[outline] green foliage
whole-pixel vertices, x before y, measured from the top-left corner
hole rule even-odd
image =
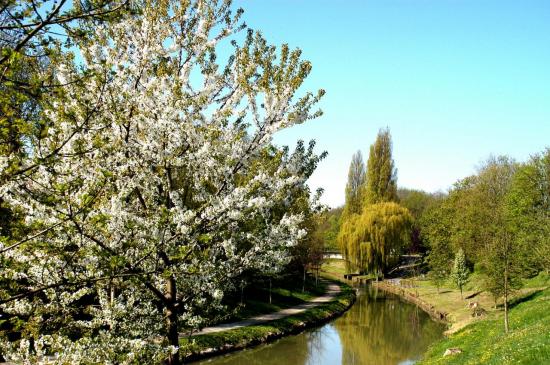
[[[408,209],[411,213],[415,220],[421,219],[425,213],[433,207],[438,205],[439,202],[443,199],[444,195],[440,193],[428,193],[424,191],[412,189],[402,188],[397,189],[397,194],[400,204]]]
[[[338,233],[340,229],[340,224],[342,216],[343,208],[339,206],[339,208],[330,209],[330,210],[322,213],[319,217],[319,223],[317,227],[318,234],[323,241],[324,245],[324,249],[331,250],[339,250],[337,239]]]
[[[362,155],[360,151],[358,151],[353,155],[348,174],[348,180],[345,192],[345,204],[343,214],[344,218],[353,214],[357,214],[361,213],[364,197],[364,187],[366,176],[365,167]]]
[[[308,267],[314,267],[319,266],[323,258],[324,241],[323,239],[322,232],[318,229],[322,219],[319,214],[315,214],[308,209],[306,204],[302,211],[307,217],[302,224],[302,228],[305,229],[307,233],[305,237],[300,240],[296,246],[292,247],[290,251],[292,256],[291,262],[287,267],[287,272],[294,273],[303,273],[303,280],[305,280],[305,273]]]
[[[507,211],[516,240],[519,244],[529,248],[525,252],[530,268],[536,272],[541,269],[550,270],[550,214],[550,147],[544,153],[533,156],[529,162],[519,167],[511,183],[510,191],[507,196]]]
[[[550,197],[549,188],[550,154],[547,149],[544,154],[534,156],[528,163],[521,165],[504,156],[490,158],[482,165],[477,174],[466,178],[456,183],[446,198],[434,206],[425,211],[421,219],[421,225],[423,236],[429,247],[428,262],[432,271],[430,274],[438,284],[443,277],[448,260],[449,252],[462,250],[469,261],[467,265],[473,264],[480,269],[483,276],[483,289],[491,293],[496,301],[501,298],[504,302],[505,314],[505,327],[508,328],[507,313],[508,300],[512,292],[521,286],[523,278],[534,275],[543,268],[548,267],[549,255],[548,233],[550,232]],[[453,276],[455,283],[457,278]]]
[[[422,217],[433,207],[438,205],[443,196],[439,193],[431,194],[423,191],[410,189],[400,188],[397,192],[400,204],[408,209],[411,213],[414,220],[411,232],[411,243],[410,252],[425,252],[427,242],[424,236],[422,224]]]
[[[354,215],[342,223],[338,240],[342,251],[351,264],[351,268],[364,272],[373,272],[384,271],[398,262],[400,255],[409,242],[412,217],[408,210],[396,203],[386,202],[366,206],[361,215]]]
[[[367,165],[367,171],[365,193],[366,204],[373,204],[381,202],[397,201],[397,171],[392,156],[392,143],[389,129],[381,129],[378,134],[375,143],[371,145]]]
[[[461,292],[462,297],[463,286],[468,282],[469,271],[466,265],[466,260],[463,249],[459,249],[459,250],[455,256],[453,267],[451,271],[451,277],[454,284],[459,288]]]
[[[435,203],[424,211],[417,223],[422,234],[422,239],[428,247],[428,254],[426,260],[430,269],[429,275],[432,280],[438,289],[441,287],[449,275],[453,261],[453,246],[451,242],[450,227],[453,221],[450,219],[451,215],[448,209],[443,206],[444,201]]]
[[[550,311],[548,311],[548,304],[550,300],[550,288],[513,307],[510,312],[511,324],[511,332],[507,334],[503,333],[500,319],[489,319],[473,323],[456,333],[434,344],[428,351],[418,365],[470,365],[485,364],[489,365],[546,364],[550,358],[549,334],[550,330]],[[459,347],[463,353],[450,356],[442,357],[446,349]]]
[[[450,247],[443,243],[432,246],[427,257],[427,261],[430,268],[429,276],[438,289],[445,283],[450,274],[450,268],[452,260]]]

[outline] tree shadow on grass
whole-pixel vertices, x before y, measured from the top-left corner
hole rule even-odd
[[[544,290],[545,289],[537,289],[532,292],[526,295],[518,297],[516,297],[509,301],[509,308],[513,308],[518,305],[524,302],[526,302],[534,299],[540,295]],[[497,307],[501,308],[504,306],[500,303]]]

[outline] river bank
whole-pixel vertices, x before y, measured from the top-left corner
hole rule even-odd
[[[429,349],[419,364],[537,364],[550,363],[550,313],[547,308],[550,298],[550,289],[544,287],[548,282],[548,278],[543,274],[525,281],[525,288],[517,292],[510,304],[511,309],[510,314],[511,330],[508,334],[504,333],[502,314],[502,310],[489,295],[479,290],[475,276],[462,298],[458,290],[447,288],[436,289],[428,280],[388,280],[373,284],[379,288],[398,295],[406,301],[416,304],[434,318],[446,321],[450,329],[446,331],[446,338],[433,344]],[[450,348],[459,349],[458,353],[450,356],[442,356]],[[482,315],[473,316],[474,310]]]
[[[392,284],[387,281],[371,281],[372,285],[384,291],[392,293],[397,295],[408,302],[416,305],[428,314],[433,320],[444,323],[449,324],[447,317],[448,313],[444,311],[438,309],[432,304],[425,301],[416,294],[415,292],[406,290],[407,289]]]
[[[355,287],[356,299],[352,307],[340,316],[324,324],[312,328],[295,335],[285,337],[271,343],[198,362],[197,365],[274,365],[289,364],[293,365],[306,364],[324,365],[345,364],[372,364],[383,365],[412,364],[419,360],[427,350],[429,346],[443,337],[444,325],[432,320],[429,315],[416,306],[401,299],[396,295],[379,290],[369,285]]]
[[[270,342],[285,336],[301,332],[308,328],[314,327],[331,320],[345,312],[355,302],[355,290],[344,283],[338,283],[340,291],[328,302],[317,305],[300,313],[264,323],[217,332],[182,338],[180,344],[183,350],[183,358],[185,362],[193,361],[230,352],[239,350],[265,343]]]
[[[446,335],[451,335],[468,325],[481,320],[495,318],[502,315],[501,305],[496,305],[493,297],[488,293],[482,290],[483,284],[483,278],[473,272],[462,296],[459,290],[446,285],[438,289],[431,281],[423,278],[397,279],[384,280],[373,284],[381,289],[400,295],[404,299],[419,306],[437,320],[444,321],[449,325]],[[541,276],[526,280],[523,289],[517,291],[511,301],[512,303],[528,296],[546,287],[547,279],[545,274],[541,274]],[[473,316],[474,308],[479,315]]]
[[[418,365],[476,365],[481,364],[498,365],[533,364],[550,364],[550,313],[548,309],[550,304],[550,289],[544,290],[535,292],[513,305],[510,311],[510,332],[505,334],[502,316],[488,318],[472,323],[444,339],[433,344],[428,350]],[[443,356],[446,350],[451,348],[459,349],[459,353],[449,356]]]

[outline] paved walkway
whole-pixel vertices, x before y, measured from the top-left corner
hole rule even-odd
[[[339,285],[331,283],[327,287],[327,291],[324,295],[317,297],[306,303],[289,308],[284,309],[277,312],[259,315],[242,321],[217,325],[218,326],[207,327],[193,335],[200,335],[221,332],[240,328],[248,326],[261,324],[301,313],[307,310],[318,306],[324,303],[330,302],[341,289]]]

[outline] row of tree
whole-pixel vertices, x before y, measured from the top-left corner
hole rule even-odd
[[[260,33],[247,29],[240,43],[235,34],[245,29],[241,9],[234,11],[230,0],[153,0],[21,1],[7,0],[0,6],[0,201],[1,205],[0,270],[0,352],[6,360],[34,363],[56,353],[57,363],[180,363],[180,337],[210,322],[212,313],[219,312],[225,294],[239,286],[247,276],[274,275],[292,263],[303,268],[316,256],[307,244],[316,240],[307,234],[315,224],[316,200],[305,183],[322,157],[313,153],[313,145],[299,144],[295,151],[273,145],[271,136],[278,131],[321,115],[314,107],[325,92],[307,93],[298,99],[295,94],[311,70],[311,64],[301,59],[301,50],[269,45]],[[220,62],[219,48],[232,56]]]
[[[543,270],[549,271],[550,265],[550,148],[524,163],[518,163],[507,157],[491,158],[478,170],[477,174],[458,181],[446,197],[440,197],[426,210],[421,218],[421,232],[428,249],[428,261],[433,279],[438,286],[452,274],[460,289],[464,283],[464,279],[460,280],[457,272],[464,271],[459,267],[466,266],[470,270],[474,268],[485,278],[484,288],[492,294],[495,300],[502,299],[505,311],[505,328],[508,332],[508,302],[511,292],[521,286],[522,278],[532,276]]]

